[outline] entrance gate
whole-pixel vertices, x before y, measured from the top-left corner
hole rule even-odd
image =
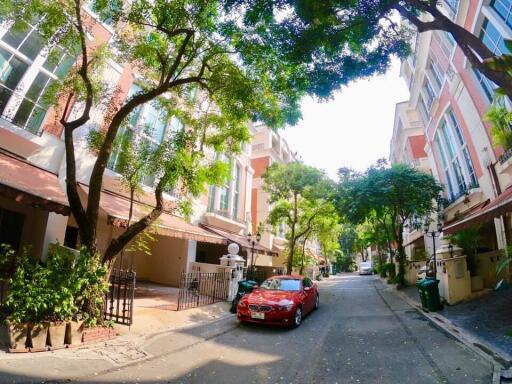
[[[105,297],[104,316],[106,320],[111,320],[117,323],[130,326],[133,322],[133,307],[136,278],[136,273],[131,270],[126,271],[124,270],[114,269],[111,274],[109,282],[109,290]]]
[[[178,299],[178,310],[193,308],[228,300],[229,286],[231,278],[231,272],[216,272],[212,273],[194,272],[187,273],[183,272],[181,274]]]

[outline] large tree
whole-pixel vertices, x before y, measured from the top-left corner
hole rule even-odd
[[[435,208],[433,203],[442,190],[441,185],[430,175],[405,164],[396,164],[389,167],[381,163],[374,167],[370,167],[366,172],[340,182],[338,202],[340,213],[355,223],[362,223],[373,216],[388,215],[390,219],[389,223],[392,238],[397,248],[396,258],[399,264],[399,284],[403,285],[405,281],[405,251],[403,243],[403,234],[406,223],[416,217],[428,217]]]
[[[283,46],[284,59],[302,63],[310,63],[307,70],[310,86],[318,95],[323,97],[355,78],[364,77],[383,72],[388,68],[392,55],[403,57],[410,51],[411,31],[415,29],[419,33],[435,30],[444,31],[451,35],[474,68],[478,70],[504,90],[508,96],[512,98],[512,76],[504,69],[489,62],[497,56],[478,37],[452,20],[442,8],[442,2],[437,0],[229,0],[229,5],[236,8],[241,5],[248,8],[245,17],[252,29],[258,30],[262,38],[270,43]],[[403,23],[397,15],[408,22]]]
[[[314,227],[314,222],[321,216],[330,214],[334,193],[333,184],[323,171],[299,162],[294,162],[287,164],[273,163],[263,176],[264,183],[263,188],[269,195],[268,203],[272,205],[268,220],[270,224],[275,225],[284,222],[287,228],[286,238],[287,236],[289,253],[287,263],[288,274],[292,271],[297,246],[300,239],[311,232]]]
[[[263,120],[275,127],[299,118],[298,103],[303,87],[296,67],[285,63],[277,53],[277,46],[251,44],[239,34],[239,15],[224,13],[221,1],[201,0],[108,0],[64,0],[60,1],[40,0],[3,0],[0,4],[2,19],[21,32],[25,21],[36,22],[41,41],[51,53],[59,47],[78,56],[77,63],[63,82],[55,82],[52,91],[65,106],[56,109],[59,114],[58,122],[63,126],[66,158],[66,189],[71,211],[78,225],[81,242],[94,254],[97,250],[97,230],[100,196],[105,169],[114,147],[116,137],[123,126],[142,104],[154,102],[170,117],[182,109],[183,100],[196,89],[206,97],[217,113],[205,123],[195,116],[193,108],[188,114],[191,128],[184,127],[153,153],[160,158],[152,164],[159,164],[154,191],[155,207],[142,217],[133,220],[122,234],[111,240],[103,254],[103,262],[109,262],[136,236],[153,223],[165,211],[163,191],[179,188],[186,193],[198,194],[206,183],[218,179],[215,164],[205,164],[205,151],[227,152],[248,138],[247,123],[251,120]],[[87,201],[82,203],[78,191],[74,136],[78,129],[89,123],[94,109],[106,111],[95,138],[97,156],[90,179]],[[106,98],[102,78],[102,67],[107,56],[124,65],[130,65],[140,80],[140,89],[127,98],[119,97],[120,89],[112,89]],[[110,26],[116,33],[108,46],[90,38],[89,32],[97,22],[82,8],[89,3],[101,20],[109,20]],[[73,103],[81,106],[72,113]]]

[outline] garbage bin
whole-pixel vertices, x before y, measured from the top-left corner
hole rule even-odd
[[[432,278],[426,278],[423,283],[422,287],[425,293],[426,308],[431,311],[437,311],[443,308],[440,300],[439,289],[438,285],[440,281]]]
[[[257,285],[257,282],[252,280],[242,280],[238,282],[238,293],[249,293],[253,291],[255,285]]]
[[[416,287],[418,288],[418,292],[420,297],[422,307],[425,308],[427,308],[427,303],[424,286],[423,285],[425,281],[425,279],[418,279],[416,283]]]

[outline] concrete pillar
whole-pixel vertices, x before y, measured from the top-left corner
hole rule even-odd
[[[45,260],[47,255],[48,249],[51,244],[58,242],[62,245],[64,243],[64,239],[68,220],[69,217],[51,212],[48,215],[47,225],[44,238],[42,254],[42,259]]]
[[[187,272],[192,272],[190,271],[191,265],[191,263],[196,261],[197,245],[197,241],[193,240],[189,240],[188,242],[187,253],[187,257],[186,261],[185,270]]]

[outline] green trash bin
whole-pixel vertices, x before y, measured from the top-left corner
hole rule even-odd
[[[422,308],[427,308],[427,303],[425,291],[424,286],[425,279],[418,279],[416,283],[416,287],[418,288],[418,292],[420,297]]]
[[[257,282],[252,280],[243,280],[238,282],[238,293],[249,293],[253,291],[255,285],[257,285]]]
[[[426,303],[426,308],[431,311],[437,311],[442,309],[442,305],[440,300],[439,289],[438,285],[440,281],[432,278],[426,278],[422,285],[425,293]]]

